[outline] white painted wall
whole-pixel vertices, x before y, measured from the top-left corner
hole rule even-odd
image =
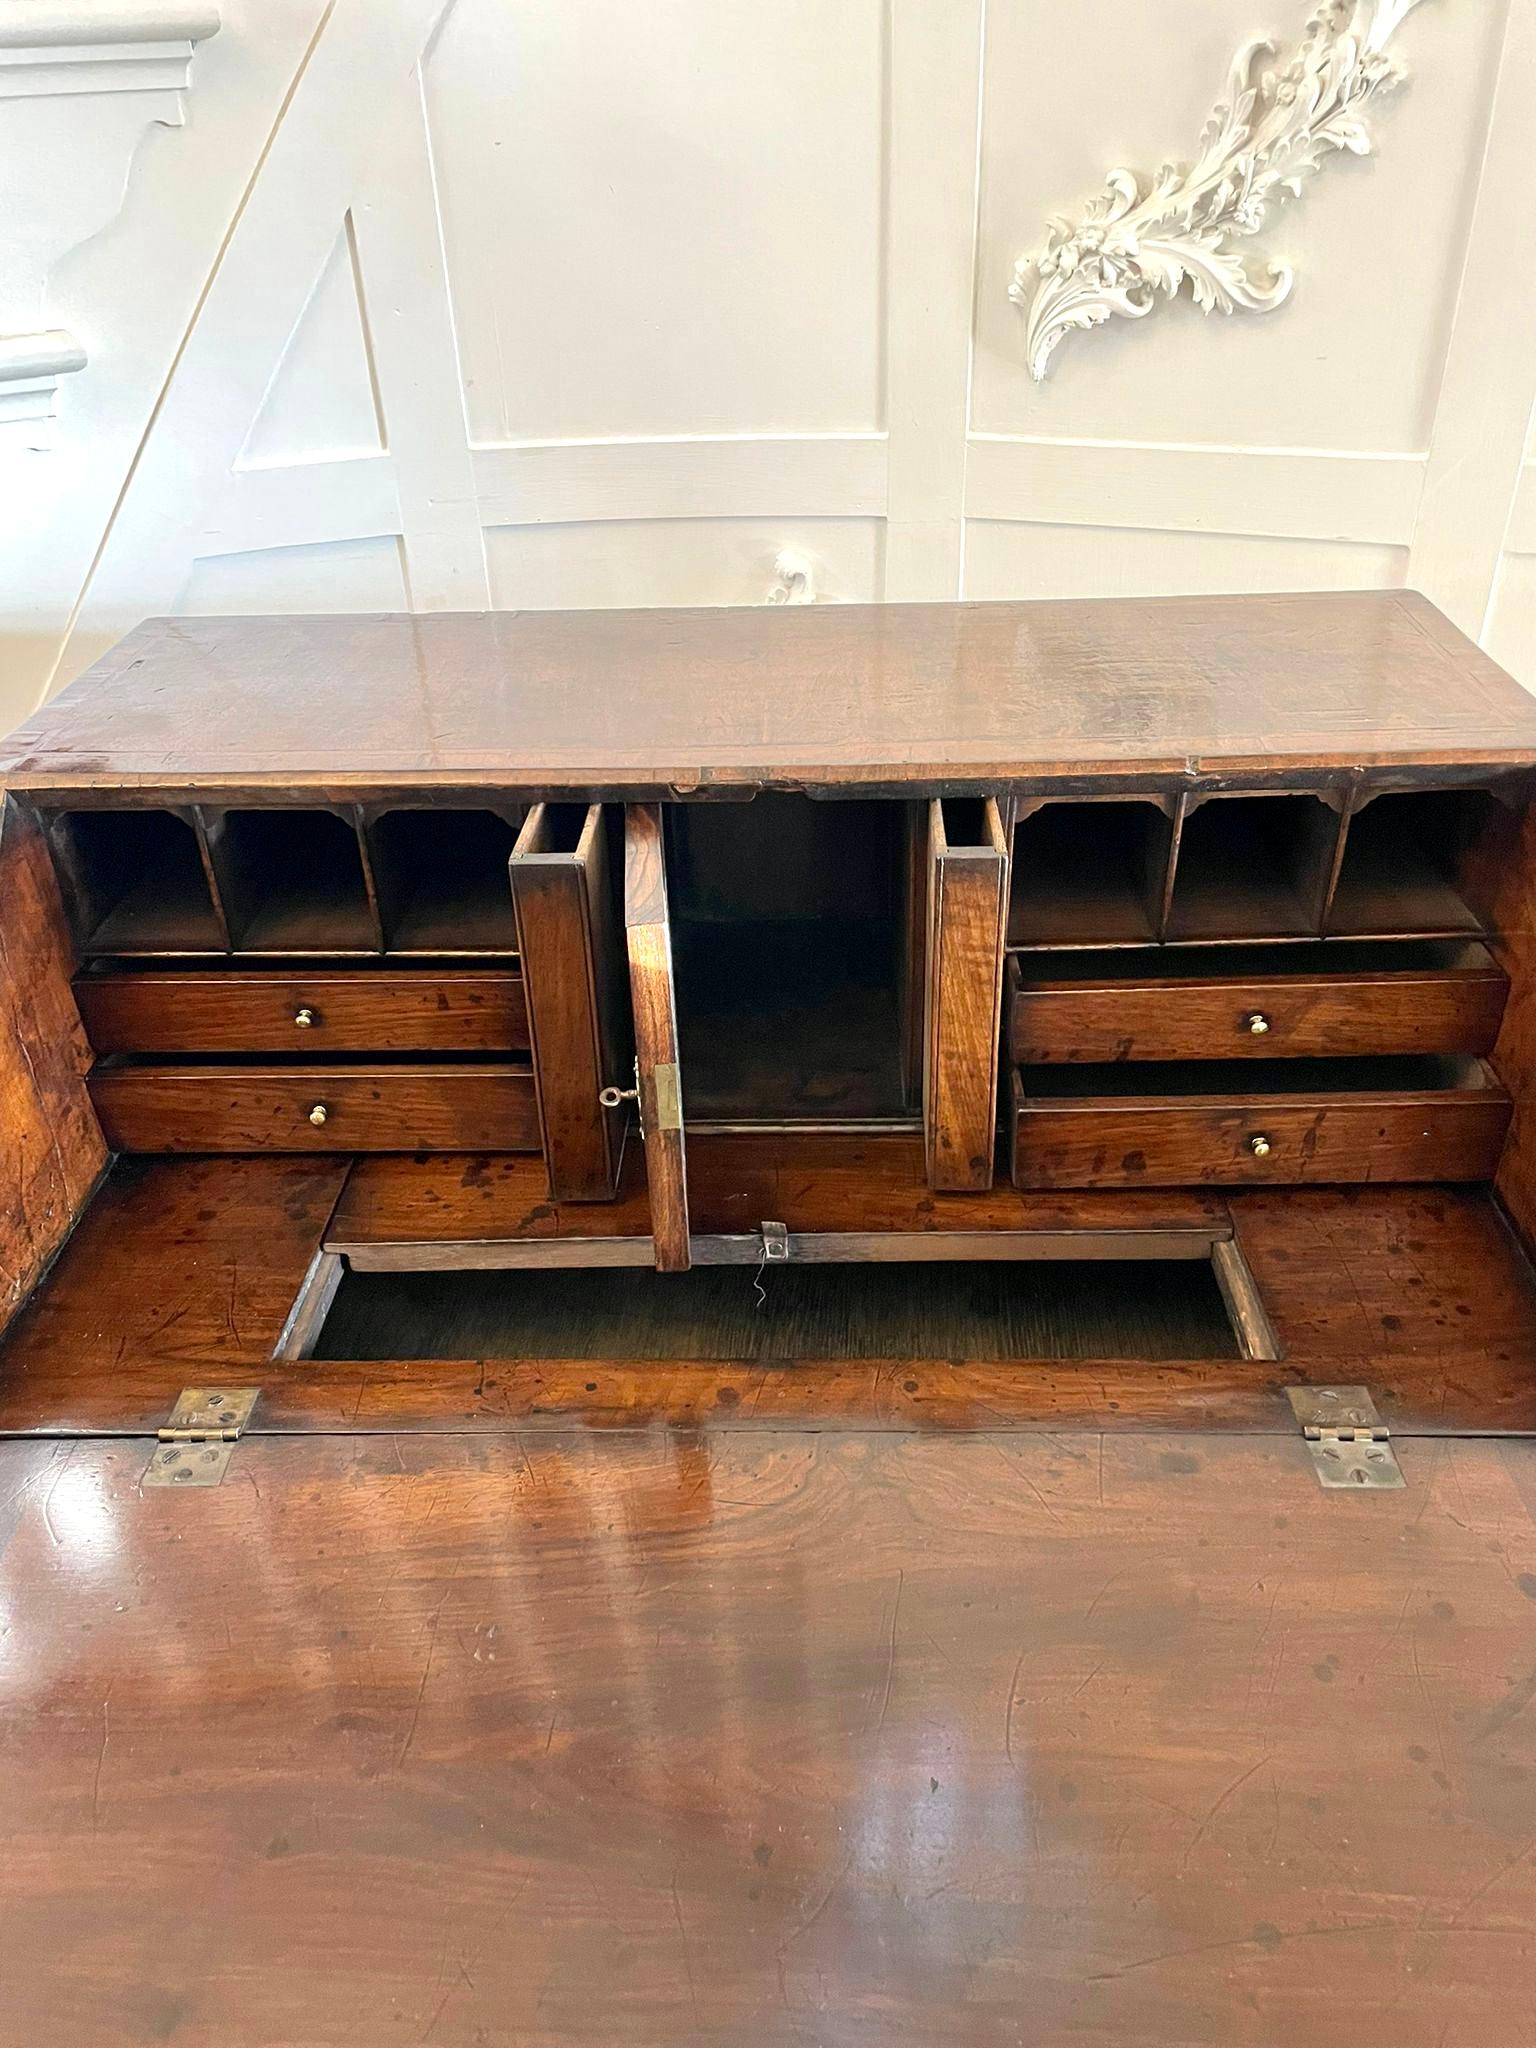
[[[76,86],[0,104],[0,334],[64,329],[87,351],[46,426],[0,427],[0,729],[148,612],[766,602],[784,548],[811,558],[819,598],[872,599],[1419,585],[1536,687],[1536,281],[1526,151],[1536,124],[1536,0],[1423,0],[1396,34],[1412,82],[1375,114],[1376,156],[1335,159],[1265,238],[1299,273],[1293,299],[1276,314],[1205,318],[1187,302],[1064,344],[1043,386],[1029,381],[1008,278],[1053,211],[1075,212],[1111,166],[1189,156],[1237,46],[1258,31],[1296,40],[1311,0],[1075,0],[752,0],[223,0],[219,32],[196,42],[186,92]],[[0,0],[0,38],[25,9],[130,27],[189,9],[150,0]]]

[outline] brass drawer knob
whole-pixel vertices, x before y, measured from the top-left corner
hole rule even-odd
[[[293,1022],[296,1027],[302,1029],[312,1028],[318,1021],[317,1014],[314,1009],[308,1006],[300,1006],[296,1011],[293,1018]]]
[[[315,1126],[322,1126],[328,1121],[328,1108],[322,1103],[317,1103],[308,1111],[308,1121]]]
[[[1270,1137],[1261,1133],[1252,1136],[1249,1140],[1249,1149],[1254,1156],[1261,1158],[1266,1157],[1270,1154],[1272,1147]]]
[[[1269,1019],[1261,1013],[1251,1013],[1246,1020],[1246,1028],[1251,1035],[1265,1035],[1271,1030]]]

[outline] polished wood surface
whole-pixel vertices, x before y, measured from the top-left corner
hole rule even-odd
[[[508,1061],[433,1065],[153,1065],[98,1066],[90,1076],[89,1093],[109,1143],[115,1150],[136,1153],[192,1153],[394,1151],[418,1148],[537,1151],[540,1137],[531,1068]]]
[[[0,1152],[0,1330],[4,1329],[68,1234],[107,1164],[107,1151],[83,1080],[91,1057],[70,993],[71,951],[54,878],[37,826],[18,805],[0,796]]]
[[[528,1050],[529,1032],[522,976],[516,970],[333,971],[331,970],[99,972],[77,976],[73,990],[91,1045],[98,1054],[258,1052],[317,1055],[332,1052],[482,1052]]]
[[[1419,595],[1385,592],[1018,603],[149,620],[11,737],[0,754],[0,778],[19,788],[268,791],[518,788],[661,796],[669,790],[775,782],[862,783],[913,791],[962,780],[984,789],[1030,775],[1269,774],[1279,753],[1293,770],[1536,761],[1536,704]]]
[[[144,1445],[0,1445],[7,1628],[3,1673],[7,1856],[0,1863],[0,2001],[18,2044],[433,2048],[521,2042],[554,2048],[801,2048],[807,2041],[1038,2048],[1518,2048],[1536,1989],[1536,1784],[1529,1722],[1536,1447],[1471,1443],[1401,1444],[1407,1490],[1358,1501],[1320,1492],[1301,1443],[1181,1436],[929,1437],[723,1427],[650,1436],[566,1430],[543,1440],[245,1441],[219,1490],[140,1492]]]
[[[995,798],[977,804],[932,802],[929,807],[928,925],[923,1105],[928,1179],[935,1189],[987,1189],[992,1183],[997,1122],[998,1052],[1009,883],[1009,844]]]
[[[1353,967],[1331,945],[1278,961],[1255,948],[1229,959],[1214,949],[1161,961],[1165,974],[1127,974],[1122,956],[1111,973],[1107,956],[1096,954],[1097,971],[1080,967],[1063,980],[1059,956],[1009,956],[1007,1010],[1009,1053],[1018,1064],[1434,1053],[1484,1054],[1493,1050],[1508,990],[1507,980],[1483,946],[1357,948]]]

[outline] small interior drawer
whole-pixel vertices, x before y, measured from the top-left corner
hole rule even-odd
[[[1156,1186],[1483,1180],[1494,1174],[1511,1112],[1509,1096],[1482,1060],[1401,1057],[1137,1066],[1043,1066],[1014,1071],[1012,1166],[1015,1185],[1029,1189]]]
[[[97,1053],[287,1053],[301,1056],[339,1052],[499,1052],[527,1050],[529,1040],[522,979],[516,971],[387,972],[363,968],[340,972],[87,972],[73,985],[89,1041]]]
[[[1405,942],[1163,950],[1152,973],[1145,954],[1099,953],[1010,956],[1006,1002],[1010,1055],[1017,1065],[1420,1053],[1483,1054],[1494,1044],[1507,995],[1507,981],[1485,947],[1474,943]]]
[[[537,1151],[540,1143],[532,1071],[524,1062],[445,1064],[272,1065],[209,1063],[174,1066],[132,1062],[97,1064],[87,1083],[107,1141],[112,1150],[138,1153]]]

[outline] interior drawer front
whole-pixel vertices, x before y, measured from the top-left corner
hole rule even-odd
[[[1254,977],[1128,979],[1045,982],[1026,980],[1016,960],[1009,961],[1008,1023],[1011,1057],[1019,1064],[1433,1053],[1478,1055],[1492,1050],[1507,997],[1507,980],[1482,948],[1475,964],[1452,971],[1338,975],[1273,973]]]
[[[341,1052],[524,1051],[529,1041],[522,979],[518,972],[425,972],[415,973],[129,973],[80,976],[74,989],[90,1042],[98,1053]]]
[[[1489,1085],[1442,1091],[1231,1096],[1031,1098],[1016,1073],[1013,1114],[1013,1180],[1023,1189],[1125,1188],[1162,1186],[1486,1180],[1494,1175],[1511,1113],[1509,1098],[1483,1069]]]
[[[539,1135],[532,1074],[526,1067],[483,1064],[415,1069],[394,1067],[131,1066],[96,1068],[88,1085],[109,1146],[116,1151],[146,1153],[497,1151],[538,1151]]]

